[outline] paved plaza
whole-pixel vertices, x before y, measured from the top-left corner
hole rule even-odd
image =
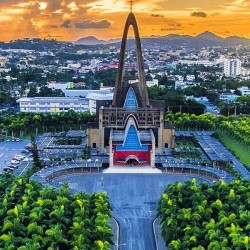
[[[82,191],[91,194],[95,192],[107,192],[112,208],[112,214],[119,224],[120,228],[120,239],[118,244],[126,244],[126,246],[122,246],[118,249],[135,250],[162,250],[166,249],[162,240],[157,240],[158,247],[157,249],[153,229],[153,222],[157,215],[157,204],[167,185],[177,181],[182,183],[193,178],[193,176],[182,174],[110,174],[100,173],[98,174],[86,174],[65,176],[54,180],[52,185],[56,187],[60,187],[60,183],[65,181],[69,182],[72,189],[76,191]],[[208,181],[204,178],[196,177],[197,182]],[[156,231],[158,238],[160,233],[158,229],[158,231]]]

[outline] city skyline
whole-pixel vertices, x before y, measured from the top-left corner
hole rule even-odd
[[[99,39],[105,40],[121,38],[125,20],[128,14],[131,10],[131,0],[59,0],[55,1],[51,0],[1,0],[0,5],[0,41],[7,41],[25,38],[38,38],[55,39],[65,41],[75,41],[83,37],[94,36]],[[189,35],[194,36],[204,32],[209,31],[223,37],[234,36],[239,36],[250,38],[250,0],[216,0],[204,1],[192,0],[188,1],[184,0],[171,1],[161,0],[134,0],[132,8],[133,12],[136,16],[139,28],[140,36],[161,36],[172,34]]]

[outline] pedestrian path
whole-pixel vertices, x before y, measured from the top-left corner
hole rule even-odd
[[[149,166],[139,167],[127,167],[113,166],[115,167],[110,167],[104,170],[103,169],[103,173],[107,174],[114,173],[120,173],[118,174],[125,173],[129,173],[134,174],[138,173],[143,174],[158,174],[162,173],[162,171],[156,168],[153,168]]]

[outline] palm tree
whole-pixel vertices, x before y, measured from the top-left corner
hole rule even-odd
[[[90,239],[91,231],[89,227],[89,222],[88,220],[86,224],[85,221],[80,221],[78,222],[73,222],[73,226],[71,226],[69,233],[71,236],[71,243],[70,243],[72,247],[77,247],[80,249],[87,249],[90,245]]]
[[[62,247],[61,249],[66,249],[68,248],[64,248],[68,246],[68,241],[60,227],[58,223],[49,229],[45,231],[45,233],[46,237],[43,240],[43,246],[50,247],[53,249],[60,249],[60,248],[57,247]]]
[[[109,242],[105,241],[97,240],[94,242],[95,246],[94,245],[93,250],[110,250],[110,246]]]
[[[22,246],[17,248],[17,250],[32,250],[30,249],[35,250],[39,250],[41,249],[41,245],[37,242],[32,239],[28,239],[30,240],[25,240],[25,244],[24,242],[25,245]]]
[[[59,224],[62,230],[63,229],[65,231],[67,230],[71,221],[69,216],[66,216],[65,213],[64,205],[59,206],[61,207],[54,206],[53,209],[53,210],[49,215],[50,219],[49,224],[51,225],[55,224]]]
[[[177,250],[181,249],[181,242],[178,238],[178,240],[173,240],[169,243],[168,248],[170,250]]]

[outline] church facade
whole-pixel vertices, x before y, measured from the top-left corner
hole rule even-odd
[[[109,154],[109,166],[124,166],[128,165],[133,166],[155,166],[155,155],[162,153],[165,148],[170,148],[174,147],[174,128],[173,124],[165,124],[165,105],[164,101],[150,100],[148,97],[141,46],[138,28],[134,14],[131,12],[128,16],[125,25],[121,46],[119,63],[114,92],[113,102],[107,101],[99,102],[97,113],[97,122],[92,124],[88,124],[87,129],[87,145],[98,149],[99,154]],[[137,64],[138,74],[135,81],[129,81],[124,75],[125,52],[128,32],[131,25],[134,31],[137,56]]]

